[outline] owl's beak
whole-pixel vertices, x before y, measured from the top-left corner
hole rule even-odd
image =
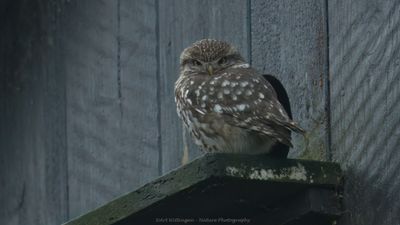
[[[208,64],[207,69],[209,75],[213,75],[213,68],[210,64],[209,66]]]

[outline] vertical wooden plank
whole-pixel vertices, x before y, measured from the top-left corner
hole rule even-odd
[[[157,142],[158,133],[157,118],[157,94],[155,10],[154,1],[127,1],[123,0],[113,1],[73,1],[68,6],[64,23],[65,28],[63,41],[65,56],[65,63],[64,67],[67,80],[67,133],[69,176],[69,186],[70,218],[74,217],[99,206],[117,196],[133,189],[157,176],[159,171],[158,164],[159,148]]]
[[[291,104],[294,119],[307,131],[305,138],[299,135],[292,135],[295,148],[289,152],[289,157],[297,157],[323,160],[327,159],[328,139],[328,114],[326,113],[328,84],[327,79],[327,45],[325,8],[323,0],[307,0],[303,1],[287,0],[282,1],[266,0],[251,0],[251,57],[253,66],[261,72],[273,75],[280,79],[287,90]]]
[[[247,6],[247,1],[235,0],[201,0],[192,1],[178,0],[172,1],[159,1],[159,29],[160,59],[161,103],[162,171],[166,172],[182,164],[183,151],[185,147],[183,141],[182,126],[177,115],[176,110],[173,91],[175,82],[178,76],[179,68],[179,57],[182,50],[192,43],[200,39],[207,38],[221,39],[235,44],[240,50],[245,58],[248,54],[248,45]],[[189,154],[189,160],[201,154],[197,148],[193,143],[190,137],[185,137],[188,142]]]
[[[400,102],[400,2],[395,0],[385,1],[328,1],[329,29],[329,40],[330,52],[329,56],[332,105],[332,140],[333,160],[341,163],[346,172],[346,182],[344,199],[347,212],[338,224],[360,224],[367,225],[378,224],[387,225],[400,223],[400,183],[399,166],[400,156],[399,147],[400,122],[399,118]]]
[[[59,224],[67,219],[67,199],[66,190],[67,186],[65,144],[65,88],[64,77],[58,73],[58,24],[57,10],[60,6],[60,2],[54,1],[50,3],[35,1],[7,1],[3,13],[0,28],[1,35],[0,40],[0,63],[1,73],[0,107],[0,224],[9,225],[42,224]]]

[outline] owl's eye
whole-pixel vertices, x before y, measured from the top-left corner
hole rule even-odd
[[[190,63],[195,66],[199,66],[203,64],[199,61],[197,60],[191,60],[191,62]]]
[[[227,57],[223,57],[219,59],[218,64],[221,64],[219,65],[227,63],[228,60]]]

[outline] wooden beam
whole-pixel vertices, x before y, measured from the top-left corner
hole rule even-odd
[[[89,213],[66,224],[67,225],[102,225],[153,224],[163,220],[167,221],[174,218],[191,220],[227,218],[236,219],[245,218],[252,219],[268,213],[285,199],[309,188],[318,188],[333,190],[340,186],[341,170],[337,164],[312,161],[271,158],[264,156],[218,154],[208,154],[156,180]],[[309,203],[299,203],[293,207],[301,208],[305,205],[312,209],[316,204],[317,200],[314,195],[310,195],[306,198]],[[303,202],[303,197],[298,200]]]
[[[275,224],[289,225],[331,224],[342,214],[341,205],[341,198],[338,191],[332,189],[310,188],[293,195],[294,196],[289,196],[280,203],[275,206],[275,208],[268,213],[252,220],[253,224],[277,225]]]

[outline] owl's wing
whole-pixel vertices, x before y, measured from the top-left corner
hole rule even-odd
[[[246,70],[242,69],[239,71],[233,70],[231,75],[235,77],[235,82],[239,85],[230,86],[230,96],[226,96],[227,99],[231,98],[231,100],[222,101],[217,104],[212,105],[212,110],[215,112],[220,113],[224,120],[231,125],[240,127],[265,135],[275,138],[280,142],[288,146],[292,146],[290,132],[291,130],[300,133],[304,133],[304,130],[300,128],[297,124],[290,119],[280,102],[278,101],[277,96],[271,84],[260,75],[254,74],[254,70]]]

